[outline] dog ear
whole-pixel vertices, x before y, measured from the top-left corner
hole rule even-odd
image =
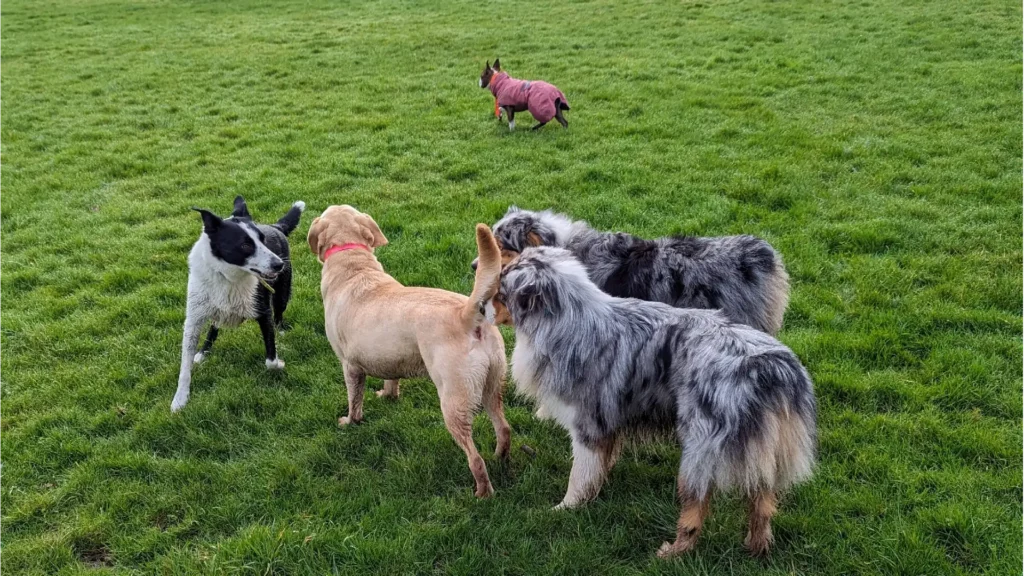
[[[510,205],[508,209],[506,214],[512,214],[517,213],[521,211],[521,209],[515,205]]]
[[[320,237],[326,226],[320,217],[316,217],[312,222],[307,235],[307,241],[312,252],[323,262],[320,249],[321,241]]]
[[[234,200],[234,206],[233,211],[231,215],[237,218],[241,218],[252,219],[248,211],[246,203],[244,199],[240,194]]]
[[[496,59],[493,66],[494,70],[499,71],[501,70],[500,60],[496,58]]]
[[[204,226],[204,232],[210,235],[216,232],[220,227],[223,220],[211,212],[207,210],[195,207],[190,209],[200,212]]]
[[[484,71],[489,70],[491,69],[491,65],[489,59],[487,62],[486,60]]]
[[[543,241],[540,235],[535,231],[532,230],[527,234],[526,239],[527,245],[535,247],[543,245]]]
[[[364,226],[369,234],[368,240],[368,245],[374,248],[384,246],[388,244],[388,240],[383,234],[376,222],[369,216],[365,214],[360,214],[360,221]]]

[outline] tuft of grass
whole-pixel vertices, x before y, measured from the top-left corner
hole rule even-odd
[[[2,554],[5,573],[364,573],[1010,574],[1021,567],[1021,7],[999,2],[617,2],[610,0],[529,2],[510,9],[466,1],[325,3],[295,1],[205,3],[11,0],[3,4],[2,212],[4,313],[0,324],[3,418]],[[775,526],[777,549],[762,563],[742,551],[743,504],[733,496],[719,499],[697,551],[674,562],[658,562],[652,552],[674,533],[676,449],[666,443],[629,448],[597,501],[575,512],[551,512],[566,487],[571,453],[564,431],[533,418],[531,404],[510,392],[506,412],[514,430],[512,460],[505,465],[485,456],[497,496],[478,502],[463,457],[443,427],[435,391],[427,380],[409,381],[395,403],[368,395],[366,424],[339,430],[334,423],[345,407],[341,370],[324,337],[318,265],[302,240],[312,216],[333,203],[352,203],[375,217],[392,243],[377,253],[387,271],[403,282],[469,293],[474,223],[496,221],[509,204],[562,210],[599,227],[644,235],[751,233],[767,238],[784,254],[794,287],[782,339],[798,353],[816,380],[820,409],[820,461],[815,479],[785,497]],[[195,369],[192,400],[182,414],[169,414],[178,365],[189,248],[201,229],[191,204],[226,213],[235,194],[244,194],[258,219],[272,222],[300,198],[310,207],[293,239],[295,287],[280,348],[286,372],[267,373],[255,324],[224,332],[207,362]],[[570,130],[509,131],[494,121],[490,95],[474,86],[483,61],[498,56],[514,76],[556,82],[571,101]],[[485,455],[494,449],[493,431],[482,417],[473,430]]]

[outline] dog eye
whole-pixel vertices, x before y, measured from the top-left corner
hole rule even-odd
[[[252,244],[248,242],[242,244],[242,248],[246,250],[248,250],[252,249]]]

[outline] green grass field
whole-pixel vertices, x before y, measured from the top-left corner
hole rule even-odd
[[[111,573],[392,574],[1012,574],[1022,566],[1022,269],[1021,6],[1012,2],[581,1],[504,4],[473,2],[154,2],[9,0],[2,7],[2,442],[2,563],[5,574]],[[408,381],[397,403],[368,396],[365,425],[339,430],[335,423],[346,407],[341,369],[324,336],[318,264],[303,242],[312,216],[335,203],[350,203],[374,216],[392,243],[377,253],[386,270],[405,283],[470,292],[474,223],[496,221],[509,204],[562,210],[597,226],[650,236],[752,233],[769,239],[785,257],[794,289],[781,339],[796,351],[815,378],[820,406],[820,462],[815,478],[786,496],[775,525],[777,548],[765,562],[749,559],[742,547],[745,507],[736,497],[718,498],[697,552],[669,563],[654,558],[656,548],[675,533],[677,449],[667,443],[628,448],[598,500],[575,512],[551,512],[567,485],[571,447],[563,430],[533,418],[530,403],[508,391],[506,412],[514,430],[511,462],[493,460],[494,434],[482,415],[474,428],[497,492],[491,500],[475,500],[465,458],[445,430],[432,383]],[[235,194],[244,194],[256,218],[273,222],[298,198],[310,207],[293,239],[295,294],[286,317],[293,328],[277,341],[287,371],[268,374],[255,323],[222,334],[211,358],[194,372],[191,402],[180,415],[168,412],[178,369],[189,249],[202,227],[190,204],[228,213]],[[510,132],[494,120],[490,95],[475,85],[484,61],[497,55],[513,76],[552,81],[571,99],[570,128]]]

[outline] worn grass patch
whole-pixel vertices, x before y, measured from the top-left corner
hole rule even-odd
[[[1021,8],[1005,2],[620,2],[604,0],[499,5],[475,2],[158,2],[8,0],[2,7],[3,460],[2,555],[4,573],[341,573],[1010,574],[1021,568]],[[331,203],[351,203],[375,216],[392,243],[378,253],[386,269],[403,282],[469,292],[474,222],[493,222],[511,202],[530,208],[555,207],[601,227],[647,235],[752,233],[768,238],[785,256],[794,287],[782,339],[798,353],[816,379],[820,404],[821,462],[814,480],[785,497],[776,525],[777,549],[764,563],[748,559],[742,549],[743,507],[735,498],[718,501],[698,551],[675,562],[657,562],[653,553],[674,531],[676,449],[660,444],[628,450],[598,501],[576,512],[553,513],[569,478],[569,442],[555,425],[534,420],[529,403],[511,396],[507,410],[514,432],[513,459],[505,467],[487,457],[497,497],[477,502],[463,457],[445,430],[431,383],[411,380],[397,403],[368,397],[366,425],[340,430],[334,425],[345,404],[340,368],[324,336],[318,265],[303,245],[310,213],[293,236],[296,276],[289,332],[278,341],[286,372],[266,373],[256,325],[226,332],[194,376],[192,400],[183,414],[171,416],[184,308],[187,252],[201,228],[193,203],[226,213],[235,194],[245,194],[256,217],[270,222],[301,198],[315,214]],[[493,120],[491,98],[475,84],[484,61],[497,55],[513,75],[554,81],[571,99],[570,129],[509,132]],[[474,428],[483,451],[493,450],[493,431],[482,417]],[[537,449],[533,461],[517,448],[523,443]]]

